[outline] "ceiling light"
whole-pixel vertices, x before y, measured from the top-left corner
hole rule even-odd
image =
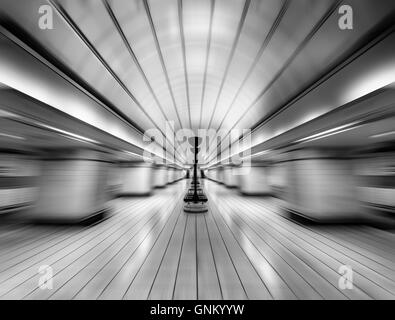
[[[344,125],[318,133],[296,141],[296,143],[306,142],[308,141],[312,141],[320,139],[344,132],[350,130],[354,129],[358,127],[357,124],[360,122],[353,122],[348,124]]]
[[[361,78],[354,81],[352,87],[348,88],[346,95],[347,102],[355,100],[387,86],[394,86],[395,76],[395,63],[392,62],[385,65],[381,66],[381,68],[373,71]]]
[[[269,153],[274,150],[269,149],[267,150],[265,150],[257,153],[253,155],[251,155],[252,158],[268,154]],[[244,159],[247,157],[243,158]]]
[[[20,118],[20,116],[14,113],[4,110],[0,109],[0,118]]]
[[[96,144],[100,144],[101,143],[97,141],[86,137],[69,132],[52,126],[36,122],[39,126],[56,132],[61,134],[67,137],[67,138],[71,138],[75,140],[92,143]]]
[[[123,152],[129,155],[137,157],[144,158],[143,156],[130,151],[124,150],[123,151]]]
[[[14,139],[22,140],[26,140],[26,138],[14,135],[3,133],[0,132],[0,136],[3,137]]]
[[[335,132],[327,134],[323,136],[318,137],[310,140],[308,141],[313,141],[329,137],[330,136],[336,135],[341,133],[356,129],[357,128],[361,126],[358,126],[354,127],[345,129]],[[306,142],[308,142],[307,140]]]
[[[380,138],[389,136],[394,135],[395,135],[395,131],[391,131],[389,132],[383,133],[370,136],[369,138]]]

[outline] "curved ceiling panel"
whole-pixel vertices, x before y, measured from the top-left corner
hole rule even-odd
[[[35,51],[39,46],[54,61],[58,62],[76,79],[112,105],[127,119],[139,125],[141,131],[155,128],[165,133],[168,120],[174,122],[174,130],[208,128],[232,130],[254,128],[263,123],[267,124],[271,136],[283,132],[298,124],[328,112],[333,106],[324,105],[317,98],[310,104],[294,113],[298,118],[269,124],[272,118],[312,85],[364,45],[375,28],[395,12],[395,3],[391,0],[381,0],[379,7],[370,0],[350,0],[346,3],[352,6],[355,13],[355,30],[341,31],[338,26],[338,7],[346,2],[340,0],[83,0],[37,0],[25,1],[3,0],[0,5],[0,18],[24,39],[29,39],[29,43]],[[42,31],[38,26],[38,8],[43,4],[52,6],[55,13],[55,29]],[[179,148],[178,142],[170,142],[170,148]],[[184,151],[176,155],[180,161],[184,158]],[[215,153],[206,157],[211,160]]]

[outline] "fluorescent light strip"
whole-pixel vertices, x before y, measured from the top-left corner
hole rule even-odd
[[[383,134],[378,134],[370,136],[370,138],[379,138],[388,136],[393,135],[395,135],[395,131],[389,131],[391,132],[381,133]]]
[[[334,134],[342,133],[343,132],[356,128],[355,125],[356,125],[360,122],[354,122],[348,124],[331,129],[327,130],[317,134],[312,135],[302,139],[295,141],[298,143],[303,142],[312,141],[330,136]]]
[[[79,141],[87,142],[91,143],[100,144],[98,141],[82,136],[57,128],[37,121],[35,121],[34,124],[40,127],[52,130],[63,135],[68,138]],[[0,110],[0,117],[7,118],[22,118],[19,115],[5,110]]]
[[[269,149],[267,150],[265,150],[257,153],[253,155],[251,155],[251,158],[257,157],[263,155],[270,153],[270,152],[274,150]],[[242,158],[244,159],[248,157],[249,156]]]
[[[2,136],[8,138],[16,139],[21,140],[26,140],[26,138],[14,135],[3,133],[0,132],[0,136]]]
[[[92,143],[97,144],[101,144],[101,143],[95,140],[82,136],[66,131],[52,126],[41,123],[35,122],[40,126],[46,128],[66,136],[66,137],[71,138],[69,137],[76,139],[80,141]]]
[[[311,139],[307,141],[303,141],[303,143],[309,142],[322,139],[325,138],[345,132],[356,129],[357,128],[361,126],[356,126],[354,127],[345,129],[335,132],[327,134],[326,135],[317,137],[318,138]]]
[[[144,156],[131,152],[132,151],[123,150],[124,153],[137,157],[145,159],[144,158]]]
[[[0,118],[6,118],[11,119],[20,118],[20,116],[14,113],[1,109],[0,110]]]

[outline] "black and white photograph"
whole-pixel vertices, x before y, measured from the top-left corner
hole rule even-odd
[[[141,300],[146,319],[185,318],[190,314],[204,319],[214,315],[243,317],[249,304],[273,300],[395,300],[395,0],[0,0],[0,300]]]

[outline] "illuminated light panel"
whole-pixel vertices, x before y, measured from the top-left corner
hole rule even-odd
[[[63,130],[52,126],[36,122],[36,124],[42,127],[56,132],[66,136],[69,138],[73,138],[78,140],[79,141],[87,142],[97,144],[101,144],[101,143],[95,140],[79,135]]]
[[[360,122],[354,122],[341,126],[313,135],[307,137],[296,141],[298,143],[302,142],[302,143],[316,140],[325,138],[334,135],[338,134],[355,129],[361,126],[357,124]]]
[[[355,84],[351,88],[347,90],[347,94],[345,96],[346,100],[349,102],[360,98],[384,87],[391,85],[395,88],[395,63],[388,65],[384,66],[380,69],[376,70],[368,75],[360,79],[355,81]]]
[[[267,149],[269,150],[265,150],[257,153],[253,155],[251,155],[252,158],[268,154],[274,150],[270,149]],[[242,158],[244,159],[247,157]]]
[[[17,118],[20,118],[20,116],[14,113],[4,110],[1,110],[0,108],[0,117],[2,118],[6,118],[10,119],[15,118],[13,119]]]
[[[296,125],[293,127],[296,127],[303,124],[307,123],[323,115],[333,108],[328,108],[321,110],[312,112],[304,116],[300,121],[296,122]]]
[[[142,158],[144,157],[140,155],[132,152],[131,151],[123,150],[124,153],[134,156]]]
[[[0,132],[0,137],[4,137],[13,139],[22,140],[26,140],[26,138],[14,135],[4,133]]]
[[[370,138],[376,139],[377,138],[387,137],[388,136],[395,135],[395,131],[389,131],[391,132],[387,132],[383,133],[370,136]]]

